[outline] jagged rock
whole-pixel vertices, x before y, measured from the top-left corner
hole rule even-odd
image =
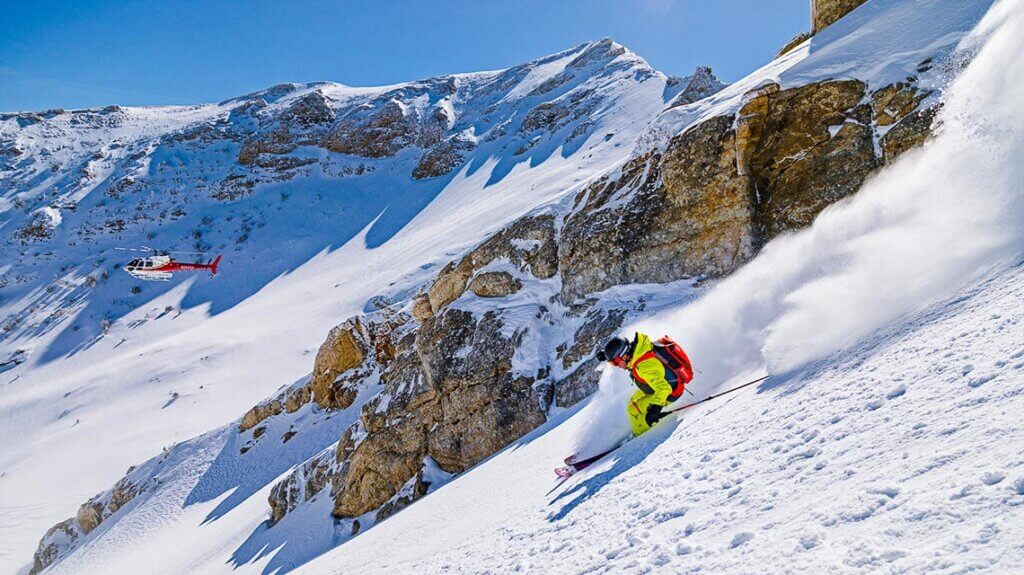
[[[72,545],[79,537],[79,532],[75,525],[76,519],[68,519],[55,525],[48,530],[43,537],[37,550],[34,555],[33,565],[29,573],[33,575],[43,570],[54,563],[58,558],[63,547]]]
[[[282,127],[246,140],[241,147],[237,160],[239,164],[249,166],[254,165],[261,154],[287,154],[295,149],[294,139],[287,129]]]
[[[819,33],[833,23],[838,20],[867,0],[812,0],[811,5],[812,15],[812,34]]]
[[[421,179],[441,176],[449,173],[464,162],[463,153],[474,148],[474,143],[456,138],[452,138],[436,144],[426,151],[413,171],[412,176],[416,179]]]
[[[589,358],[570,373],[556,382],[554,389],[554,402],[559,407],[570,407],[587,398],[598,390],[601,373],[599,369],[601,363],[595,358]]]
[[[601,60],[611,60],[626,53],[626,48],[609,38],[604,38],[593,43],[586,49],[572,60],[567,66],[567,68],[574,69],[581,69],[586,67]]]
[[[515,266],[539,279],[549,279],[558,272],[558,248],[555,236],[553,215],[525,216],[487,239],[457,262],[451,262],[441,270],[428,292],[428,297],[432,313],[435,314],[450,303],[461,297],[474,273],[498,259],[507,259]]]
[[[563,282],[562,301],[571,302],[581,296],[621,284],[669,281],[706,274],[722,274],[732,270],[752,255],[750,188],[746,179],[737,176],[735,136],[732,117],[717,117],[702,123],[672,141],[663,156],[649,154],[631,161],[615,181],[597,183],[587,191],[585,203],[567,218],[561,234],[560,266]],[[624,200],[611,209],[606,207],[624,196]]]
[[[281,414],[282,412],[293,413],[311,400],[311,385],[304,385],[286,391],[275,398],[256,405],[244,414],[239,425],[239,431],[244,432],[254,427],[268,418]]]
[[[414,297],[412,313],[413,317],[418,321],[423,321],[433,316],[433,311],[430,300],[429,295],[422,293]]]
[[[687,84],[672,101],[669,107],[675,107],[690,104],[700,100],[718,92],[725,86],[714,74],[711,68],[706,66],[701,66],[696,68],[694,74],[687,79]]]
[[[522,282],[507,272],[489,272],[480,274],[473,278],[469,285],[469,290],[479,297],[504,297],[517,292],[522,288]]]
[[[776,59],[790,52],[811,37],[811,33],[807,32],[802,32],[796,36],[786,44],[776,53],[775,58]]]
[[[410,480],[404,488],[394,497],[382,506],[378,511],[376,515],[376,521],[380,522],[384,520],[407,507],[417,500],[423,497],[428,491],[430,483],[423,480],[423,473],[422,469],[414,478]]]
[[[41,540],[34,557],[34,562],[30,573],[37,573],[52,564],[74,544],[80,537],[88,534],[126,505],[141,491],[125,476],[116,483],[110,491],[91,498],[78,509],[75,517],[57,524],[48,531]],[[128,470],[130,475],[134,468]]]
[[[487,312],[478,320],[469,312],[450,308],[441,315],[427,322],[417,335],[416,344],[423,361],[423,369],[433,388],[437,390],[438,418],[429,435],[429,454],[444,471],[459,472],[475,464],[542,423],[546,406],[533,392],[532,378],[512,373],[512,359],[524,333],[518,332],[509,337],[503,334],[503,323],[495,312]],[[463,349],[471,350],[469,354],[460,354]]]
[[[433,315],[437,312],[460,297],[465,291],[468,282],[472,275],[473,267],[470,259],[464,258],[458,262],[450,262],[441,270],[428,291],[428,299]]]
[[[889,126],[898,122],[918,108],[919,104],[931,93],[927,91],[919,91],[915,85],[907,83],[899,82],[885,87],[873,93],[871,97],[871,102],[875,117],[875,123],[880,127]]]
[[[328,485],[331,477],[332,467],[329,452],[315,456],[294,471],[285,479],[274,485],[267,499],[271,509],[271,521],[277,523],[299,503],[308,501]]]
[[[268,106],[267,102],[261,98],[249,100],[230,110],[228,121],[233,124],[242,123],[248,125],[250,120],[256,118],[259,112]]]
[[[574,364],[596,353],[608,338],[615,334],[622,325],[628,310],[618,309],[606,310],[594,309],[587,313],[582,323],[572,337],[572,343],[561,357],[563,368],[568,369]]]
[[[553,133],[591,113],[598,105],[600,101],[590,90],[579,90],[567,98],[560,98],[556,100],[539,104],[527,113],[521,125],[520,132],[524,135],[539,131]]]
[[[318,351],[314,364],[311,386],[313,400],[323,408],[342,409],[349,406],[355,399],[356,391],[350,387],[333,385],[340,374],[361,364],[367,352],[362,325],[358,318],[353,318],[332,330]]]
[[[126,478],[122,478],[113,488],[106,506],[108,512],[108,516],[115,513],[131,501],[140,491],[138,487],[132,483]],[[129,470],[129,474],[133,470]]]
[[[334,112],[328,104],[326,97],[319,91],[314,91],[294,101],[282,116],[284,120],[294,120],[304,127],[333,122],[335,116]]]
[[[865,95],[865,84],[855,80],[819,82],[785,90],[761,90],[739,112],[741,126],[737,142],[739,171],[750,176],[755,194],[757,238],[759,246],[785,231],[808,226],[824,207],[856,191],[870,172],[879,165],[874,149],[870,107],[862,102]]]
[[[83,534],[88,534],[99,525],[102,520],[101,514],[103,510],[103,505],[95,500],[91,500],[80,507],[76,515],[76,521]]]
[[[363,406],[361,422],[366,434],[363,441],[339,443],[338,459],[346,462],[336,482],[334,514],[340,517],[356,517],[388,503],[421,469],[428,454],[444,471],[457,472],[466,469],[542,423],[546,406],[533,389],[533,379],[511,373],[511,361],[522,335],[504,336],[502,323],[495,313],[489,312],[477,319],[470,312],[449,308],[442,313],[425,321],[417,332],[402,340],[397,357],[380,378],[388,384],[381,394]],[[473,350],[468,354],[457,353],[463,349]]]
[[[940,108],[940,104],[926,108],[916,110],[903,118],[884,135],[881,140],[881,146],[883,150],[885,163],[888,163],[909,149],[922,145],[931,134],[936,116]]]
[[[239,427],[240,431],[244,432],[254,427],[264,420],[282,412],[282,406],[280,402],[276,400],[272,400],[253,407],[243,415]]]
[[[784,90],[772,83],[751,93],[736,117],[722,116],[706,120],[670,141],[663,154],[650,153],[628,162],[616,179],[597,182],[578,198],[578,208],[567,218],[561,234],[560,266],[563,280],[562,297],[566,303],[617,284],[652,282],[662,283],[689,277],[727,274],[750,258],[760,245],[784,231],[807,226],[825,206],[855,191],[879,164],[874,152],[871,107],[864,103],[865,85],[857,80],[821,82]]]
[[[406,117],[402,108],[395,100],[386,103],[367,116],[358,118],[344,118],[334,125],[324,141],[324,147],[331,151],[369,158],[381,158],[394,156],[399,150],[415,143],[418,135],[418,128],[415,118]]]

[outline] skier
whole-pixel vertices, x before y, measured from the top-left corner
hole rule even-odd
[[[647,431],[663,417],[662,411],[665,406],[679,398],[684,393],[684,386],[692,380],[693,372],[691,363],[681,347],[666,336],[654,342],[645,334],[637,332],[632,342],[618,336],[611,338],[597,355],[598,359],[628,371],[634,383],[639,389],[633,395],[627,405],[633,435],[637,436]]]

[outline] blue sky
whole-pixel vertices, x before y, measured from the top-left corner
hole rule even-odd
[[[218,101],[283,82],[334,81],[356,86],[379,85],[449,73],[503,68],[601,37],[611,37],[646,58],[657,70],[684,76],[698,65],[709,64],[724,81],[735,80],[770,60],[779,47],[808,26],[809,0],[599,0],[579,1],[535,0],[375,1],[188,1],[166,0],[143,2],[102,0],[5,2],[0,17],[0,111],[93,107],[111,104],[138,105],[183,104]]]

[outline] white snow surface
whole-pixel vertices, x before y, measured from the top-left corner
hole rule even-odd
[[[450,176],[416,181],[408,175],[422,151],[403,151],[394,158],[364,159],[300,147],[293,155],[320,154],[320,168],[283,183],[260,184],[258,193],[227,204],[210,199],[208,185],[237,169],[238,144],[220,140],[198,151],[170,136],[228,121],[244,124],[231,109],[260,97],[275,111],[316,90],[326,94],[334,107],[371,99],[397,87],[353,88],[336,84],[284,85],[215,105],[46,112],[22,126],[23,117],[0,117],[0,135],[10,138],[24,154],[0,172],[0,229],[8,236],[32,217],[23,207],[41,203],[54,238],[25,245],[7,239],[0,247],[0,321],[0,437],[8,438],[0,457],[0,573],[24,569],[45,530],[74,513],[88,498],[108,488],[130,468],[172,446],[235,420],[253,405],[310,372],[316,351],[331,327],[362,310],[372,296],[401,297],[434,275],[438,266],[527,211],[562,198],[623,161],[633,139],[662,108],[666,78],[628,50],[606,64],[599,59],[574,71],[575,76],[552,91],[523,100],[494,102],[495,109],[511,108],[521,118],[531,107],[570,89],[595,90],[602,99],[594,112],[592,137],[574,139],[572,150],[562,148],[563,133],[553,134],[523,156],[502,149],[503,139],[478,147],[478,156]],[[137,256],[116,247],[188,250],[193,238],[224,257],[218,278],[188,274],[169,283],[141,283],[111,265]],[[414,92],[450,81],[476,96],[460,103],[463,122],[476,122],[490,101],[489,82],[528,78],[531,89],[540,82],[535,67],[555,75],[581,53],[621,48],[606,40],[587,44],[510,70],[461,75],[398,86]],[[114,196],[104,193],[115,180],[134,175],[148,184],[146,191]],[[201,457],[227,436],[215,430],[188,465],[211,464]],[[362,177],[333,175],[331,166],[376,168]],[[253,496],[253,518],[265,512],[266,492]],[[128,219],[125,231],[106,232],[105,221]],[[181,219],[163,217],[180,205],[190,213]],[[81,230],[100,230],[83,240]]]
[[[160,488],[144,493],[49,573],[481,573],[1018,572],[1024,568],[1024,462],[1020,414],[1024,401],[1024,273],[1020,232],[1024,119],[1017,96],[1024,87],[1024,8],[1018,0],[979,2],[872,0],[804,46],[711,98],[666,112],[647,133],[642,127],[664,103],[657,85],[622,96],[622,109],[638,110],[636,116],[601,116],[624,137],[565,157],[557,153],[487,185],[499,157],[474,172],[462,171],[393,238],[369,248],[366,228],[335,250],[324,246],[228,309],[183,304],[199,277],[176,284],[119,317],[106,335],[68,357],[40,362],[36,353],[54,342],[54,330],[1,342],[4,357],[27,347],[29,360],[0,372],[0,435],[15,438],[0,457],[0,572],[23,569],[41,533],[136,464],[169,447],[132,474],[159,480]],[[963,55],[978,52],[947,97],[940,136],[873,179],[855,198],[825,212],[809,230],[773,241],[749,266],[680,308],[665,309],[676,286],[636,286],[657,304],[638,328],[677,336],[702,369],[693,388],[700,397],[770,371],[768,382],[674,417],[556,489],[552,471],[575,445],[595,449],[615,440],[627,385],[620,374],[605,374],[602,391],[586,405],[554,417],[546,425],[386,521],[349,540],[349,522],[331,522],[329,497],[318,498],[270,528],[266,500],[274,478],[315,454],[356,416],[359,403],[309,434],[299,434],[288,461],[271,460],[258,444],[245,460],[236,456],[242,435],[228,422],[284,384],[303,380],[328,329],[379,293],[397,294],[417,285],[460,250],[524,211],[562,199],[591,178],[620,164],[637,135],[643,147],[705,115],[736,108],[746,90],[773,78],[787,85],[848,74],[874,84],[905,75],[927,57],[946,55],[960,43]],[[131,111],[167,122],[226,113],[227,105]],[[49,297],[42,283],[18,301],[0,301],[4,314]],[[323,89],[337,99],[360,96],[366,90],[331,84]],[[303,409],[267,432],[277,436],[311,415]]]

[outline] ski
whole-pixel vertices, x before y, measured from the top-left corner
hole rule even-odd
[[[571,455],[564,460],[565,466],[556,468],[555,472],[559,477],[566,478],[590,466],[609,454],[613,452],[626,443],[624,440],[623,442],[610,449],[593,456],[583,458],[578,454]]]
[[[554,469],[556,475],[564,481],[578,472],[590,466],[616,450],[630,440],[628,439],[608,450],[593,456],[585,458],[581,458],[580,454],[574,454],[569,456],[564,459],[565,466]],[[720,393],[709,396],[701,400],[670,410],[664,412],[665,416],[674,413],[679,412],[763,381],[768,379],[769,375],[766,375]]]

